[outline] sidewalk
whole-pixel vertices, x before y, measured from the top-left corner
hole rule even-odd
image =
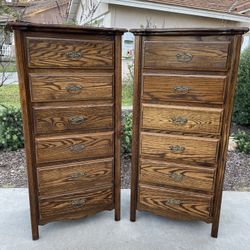
[[[129,209],[130,203],[129,190],[122,190],[122,219],[119,223],[113,220],[113,212],[103,212],[91,217],[75,221],[50,223],[44,226],[40,226],[40,239],[37,241],[32,241],[30,227],[28,198],[27,189],[0,189],[0,250],[28,250],[33,249],[52,250],[73,250],[77,249],[86,250],[126,250],[176,250],[225,250],[248,250],[250,245],[250,192],[224,192],[220,229],[218,239],[211,238],[210,233],[211,225],[201,222],[188,222],[174,221],[146,213],[139,212],[136,223],[129,222]]]

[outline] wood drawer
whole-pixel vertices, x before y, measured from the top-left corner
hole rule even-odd
[[[40,224],[44,224],[51,221],[58,220],[64,220],[75,219],[97,213],[97,212],[105,210],[109,210],[113,209],[113,187],[113,186],[96,189],[91,189],[77,193],[73,193],[61,196],[49,197],[51,198],[45,197],[40,197],[39,200],[40,220]]]
[[[77,160],[90,158],[101,157],[113,157],[113,132],[103,132],[105,133],[81,134],[69,135],[49,137],[37,138],[35,139],[36,149],[36,155],[37,163],[55,162],[59,161],[70,160]]]
[[[33,108],[34,122],[34,129],[35,133],[43,133],[43,134],[55,132],[65,132],[77,129],[86,130],[88,131],[100,129],[113,129],[113,104],[108,104],[106,105],[87,105],[65,106],[55,106],[35,107]]]
[[[189,165],[179,164],[167,162],[154,161],[150,160],[141,160],[140,169],[140,181],[154,184],[174,186],[175,187],[194,189],[204,191],[212,192],[214,188],[214,183],[215,169],[204,167],[194,167]]]
[[[71,192],[76,191],[83,188],[96,187],[103,185],[111,185],[113,182],[113,158],[100,160],[79,162],[67,164],[48,167],[42,167],[37,169],[37,173],[39,193],[42,196],[48,196],[58,194],[63,194],[66,192]]]
[[[81,74],[83,73],[74,74],[68,72],[64,73],[44,74],[33,73],[29,74],[31,93],[31,98],[33,102],[65,101],[84,100],[111,99],[113,98],[113,74],[101,73],[103,74]]]
[[[27,52],[28,58],[28,66],[31,68],[98,68],[113,68],[114,64],[113,60],[114,54],[114,41],[94,40],[61,39],[53,38],[36,38],[28,37],[26,41],[28,50]]]
[[[144,41],[144,68],[149,69],[177,69],[192,70],[215,71],[226,71],[228,68],[228,55],[230,42],[187,42],[189,41],[181,42],[179,41],[174,42],[160,41]]]
[[[143,74],[143,95],[142,97],[144,101],[157,101],[182,102],[207,103],[220,104],[224,103],[224,99],[226,82],[226,76],[221,76],[185,75],[151,74]]]
[[[170,159],[182,160],[191,162],[208,163],[213,163],[213,164],[217,162],[218,152],[219,139],[205,138],[194,137],[188,136],[182,136],[163,134],[151,133],[141,132],[141,156],[143,157],[161,160]]]
[[[208,222],[211,218],[212,206],[212,200],[213,196],[209,195],[205,195],[199,194],[192,192],[187,192],[168,189],[144,185],[140,185],[139,192],[138,209],[152,212],[156,214],[169,217],[175,219],[181,219],[186,220],[199,219],[204,220]]]
[[[173,106],[144,104],[142,105],[143,115],[143,121],[142,128],[172,131],[176,131],[192,133],[198,133],[213,134],[220,135],[221,129],[222,109],[208,108],[199,108],[180,106]]]

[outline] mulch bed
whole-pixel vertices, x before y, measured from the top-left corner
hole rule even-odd
[[[18,188],[23,187],[27,187],[27,179],[24,153],[24,149],[12,152],[0,152],[0,187],[14,187]],[[232,152],[228,152],[228,158],[224,186],[224,190],[237,191],[250,191],[250,156],[242,153]],[[130,188],[130,173],[131,165],[130,158],[123,157],[122,162],[122,188]]]

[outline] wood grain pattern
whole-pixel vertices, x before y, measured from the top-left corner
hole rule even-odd
[[[113,132],[104,132],[106,133],[83,134],[79,134],[68,136],[63,135],[61,136],[38,138],[35,140],[36,144],[36,154],[37,162],[39,163],[54,162],[66,160],[72,160],[85,159],[97,157],[113,157]]]
[[[50,67],[66,68],[70,67],[75,68],[113,68],[114,64],[113,60],[114,48],[114,41],[105,41],[91,40],[93,41],[86,40],[66,39],[40,38],[36,38],[28,37],[26,43],[27,41],[28,53],[28,63],[30,68],[52,68]],[[68,53],[77,53],[75,57],[68,56],[67,52]]]
[[[218,147],[219,141],[218,139],[214,139],[184,136],[171,135],[165,134],[151,133],[141,132],[141,156],[144,157],[161,160],[172,159],[182,160],[190,162],[207,163],[216,163],[217,161]],[[179,147],[183,148],[182,152],[176,152],[176,153],[171,150],[171,147]]]
[[[112,89],[113,85],[113,74],[103,73],[90,74],[84,73],[86,74],[81,73],[75,74],[63,72],[63,73],[52,74],[40,73],[32,73],[29,75],[31,91],[31,97],[33,102],[65,101],[85,100],[110,99],[113,97],[113,93]]]
[[[221,127],[222,109],[204,108],[197,108],[181,106],[175,106],[143,104],[142,108],[143,112],[143,123],[142,128],[153,129],[165,130],[172,131],[178,131],[182,132],[195,133],[214,134],[219,135],[221,131]]]
[[[96,189],[89,189],[78,193],[74,193],[61,196],[57,196],[49,198],[45,197],[40,197],[39,201],[40,217],[40,223],[43,224],[47,223],[51,221],[60,220],[76,219],[90,215],[94,214],[100,211],[113,209],[113,199],[112,201],[113,191],[112,186]]]
[[[61,106],[53,107],[49,106],[41,107],[36,107],[33,109],[34,119],[34,129],[35,133],[44,134],[55,132],[62,132],[75,130],[77,129],[81,129],[81,131],[89,131],[99,129],[113,129],[113,105],[88,105],[66,106]]]
[[[222,104],[224,101],[224,97],[226,82],[226,76],[192,75],[182,75],[176,72],[176,74],[155,74],[145,73],[143,76],[143,101],[170,101],[179,102],[186,103],[184,102],[199,103],[205,103]],[[175,88],[178,87],[186,87],[189,91],[176,91]]]
[[[147,160],[142,159],[140,166],[140,182],[144,182],[153,184],[157,184],[170,186],[184,188],[212,192],[214,187],[214,181],[215,169],[204,167],[194,167],[190,165],[172,163],[170,162],[166,162]]]
[[[190,220],[198,219],[206,221],[211,221],[211,220],[212,195],[204,195],[188,192],[174,190],[162,188],[155,188],[151,186],[144,185],[140,185],[139,189],[139,193],[138,208],[141,210],[149,211],[159,215],[167,216],[173,219]]]
[[[90,187],[97,187],[101,185],[108,185],[112,184],[113,180],[113,158],[109,159],[78,162],[47,167],[42,167],[37,169],[38,183],[39,191],[39,195],[44,196],[49,196],[57,194],[62,194],[77,191],[84,188],[88,189]]]
[[[228,58],[229,42],[219,42],[221,43],[206,42],[180,43],[181,37],[176,42],[152,41],[146,41],[144,44],[144,68],[149,69],[184,69],[193,70],[222,71],[226,71],[228,67]],[[178,59],[178,54],[180,57],[184,57],[184,59]]]

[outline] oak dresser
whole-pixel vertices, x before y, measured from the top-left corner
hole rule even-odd
[[[115,209],[115,220],[120,220],[120,167],[121,93],[121,36],[125,30],[121,29],[88,28],[73,26],[31,24],[27,23],[10,23],[11,28],[15,31],[16,52],[22,107],[29,188],[32,231],[33,239],[39,239],[38,225],[42,225],[52,221],[60,220],[75,219],[97,213],[99,211]]]
[[[244,28],[237,29],[224,29],[132,30],[136,37],[135,44],[135,71],[132,158],[131,203],[131,221],[136,221],[136,209],[146,211],[174,219],[193,220],[201,220],[212,224],[212,236],[217,238],[221,203],[224,173],[226,161],[228,141],[235,89],[242,37],[243,33],[248,31]]]

